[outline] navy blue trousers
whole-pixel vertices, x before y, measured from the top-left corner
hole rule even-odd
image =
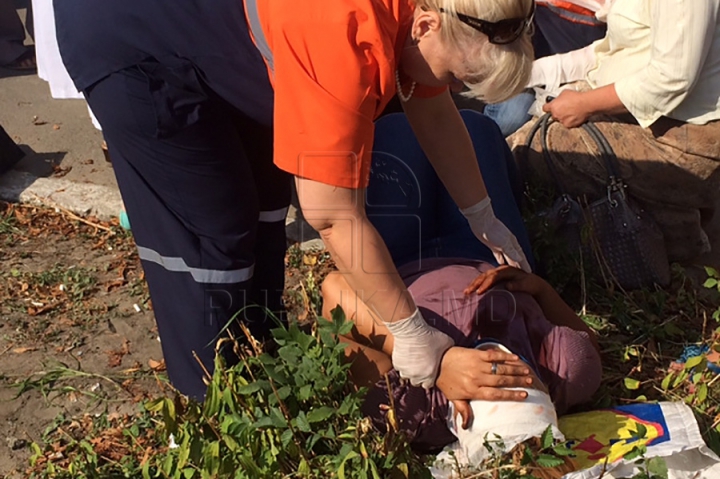
[[[556,7],[543,4],[539,4],[535,14],[534,21],[535,31],[532,39],[536,59],[551,55],[564,53],[582,48],[605,36],[606,30],[606,25],[595,18],[571,13]]]
[[[418,143],[404,114],[394,113],[383,117],[376,122],[375,140],[370,182],[366,196],[366,214],[384,240],[396,265],[400,266],[413,261],[436,257],[477,259],[497,264],[492,252],[475,237],[466,220],[440,180]],[[486,116],[472,110],[463,110],[461,113],[472,139],[479,165],[496,215],[516,237],[533,268],[534,263],[530,242],[518,207],[516,187],[518,183],[512,155],[497,124]]]
[[[204,398],[203,370],[193,354],[212,372],[215,345],[224,328],[237,315],[258,337],[263,337],[275,323],[264,311],[279,312],[282,308],[281,296],[284,284],[285,218],[290,200],[291,177],[274,166],[272,159],[272,129],[248,118],[209,88],[191,63],[180,61],[172,67],[150,60],[109,75],[85,90],[87,100],[103,127],[116,175],[146,275],[170,380],[179,391],[197,398]]]

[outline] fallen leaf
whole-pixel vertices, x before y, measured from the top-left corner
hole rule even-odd
[[[120,366],[122,362],[123,356],[119,351],[109,351],[105,353],[108,355],[108,367],[111,368],[115,368]]]
[[[33,308],[28,308],[28,314],[31,316],[36,316],[42,314],[55,308],[60,304],[58,302],[54,302],[46,305]],[[41,303],[37,303],[41,305],[43,304]]]
[[[59,130],[61,128],[59,124],[54,124],[52,128],[54,129],[52,130]]]
[[[625,387],[629,390],[637,390],[640,386],[641,384],[639,380],[633,378],[627,377],[625,378],[624,379],[624,383]]]
[[[22,354],[28,352],[34,351],[38,349],[37,347],[19,347],[21,348],[16,348],[11,351],[16,354]]]
[[[72,167],[70,166],[63,168],[58,165],[53,165],[53,172],[52,176],[55,177],[63,177],[69,173],[72,169]]]
[[[110,292],[115,289],[119,288],[123,286],[127,283],[126,280],[122,279],[117,279],[117,280],[109,282],[105,284],[105,288],[106,292]]]
[[[148,362],[148,366],[154,371],[158,372],[159,371],[165,371],[166,367],[164,359],[159,361],[156,361],[152,359],[151,358]]]
[[[130,341],[124,338],[123,347],[119,350],[112,350],[105,352],[108,356],[108,367],[113,368],[120,366],[124,357],[130,352],[129,347]]]

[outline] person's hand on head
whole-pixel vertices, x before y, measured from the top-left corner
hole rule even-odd
[[[592,114],[588,107],[588,103],[585,99],[584,93],[571,90],[563,90],[558,97],[543,105],[543,111],[551,114],[552,118],[559,122],[567,128],[575,128],[580,126],[586,122]]]
[[[530,368],[515,355],[498,350],[481,350],[458,347],[452,347],[444,354],[436,384],[449,400],[469,400],[476,399],[502,401],[518,401],[526,399],[526,393],[522,391],[510,390],[505,388],[529,387],[532,383]]]
[[[478,275],[464,291],[464,294],[468,295],[473,293],[480,294],[484,293],[497,284],[504,283],[505,288],[509,291],[524,292],[535,296],[541,293],[548,285],[543,279],[536,275],[510,266],[503,265]]]
[[[491,250],[499,264],[507,264],[530,272],[531,269],[526,257],[515,236],[510,231],[494,214],[490,198],[487,197],[475,205],[461,211],[468,221],[471,229],[477,238]]]

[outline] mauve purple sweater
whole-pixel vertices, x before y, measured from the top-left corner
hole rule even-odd
[[[547,320],[538,304],[530,294],[509,292],[501,287],[496,287],[482,295],[464,296],[463,291],[479,273],[491,269],[491,265],[480,261],[452,258],[440,258],[404,265],[399,271],[427,322],[452,337],[457,346],[472,347],[478,339],[494,339],[525,359],[548,387],[559,416],[570,407],[588,401],[599,387],[602,372],[600,358],[586,333],[554,325]],[[415,448],[423,452],[434,452],[457,439],[447,428],[448,401],[440,389],[425,390],[401,379],[394,369],[388,374],[400,429],[409,435]],[[380,430],[386,430],[386,412],[389,400],[387,383],[383,377],[368,393],[363,410]]]

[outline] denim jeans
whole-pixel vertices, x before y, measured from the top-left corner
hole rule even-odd
[[[531,115],[527,112],[535,99],[534,93],[525,91],[501,103],[487,105],[484,110],[484,114],[494,120],[498,125],[504,137],[511,135],[531,119]]]
[[[388,246],[394,262],[398,266],[417,260],[439,257],[477,259],[497,264],[491,251],[474,236],[466,220],[439,179],[422,150],[404,114],[394,112],[376,121],[375,139],[370,181],[366,194],[366,213]],[[461,114],[470,133],[483,177],[495,214],[516,237],[532,266],[533,262],[529,240],[521,217],[513,190],[515,178],[511,153],[497,125],[486,116],[472,110],[463,110]]]

